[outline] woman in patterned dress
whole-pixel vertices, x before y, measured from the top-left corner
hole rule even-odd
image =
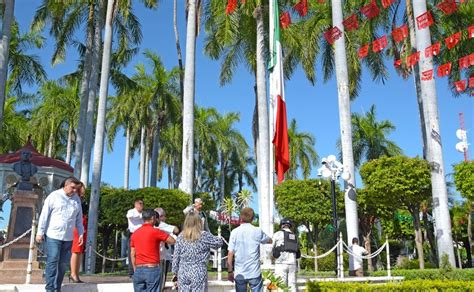
[[[182,233],[178,237],[175,245],[175,249],[173,257],[172,271],[177,277],[179,291],[193,292],[202,291],[207,291],[207,284],[208,280],[207,265],[209,258],[211,248],[218,248],[222,246],[223,242],[221,238],[217,237],[206,231],[202,231],[202,223],[201,219],[197,213],[191,212],[186,217],[184,224]]]

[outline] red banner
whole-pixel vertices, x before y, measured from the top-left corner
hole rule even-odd
[[[416,18],[418,29],[423,29],[432,25],[433,23],[433,19],[430,11],[426,11],[426,12],[422,14],[417,17]]]
[[[470,66],[474,65],[474,52],[473,54],[463,57],[459,59],[459,69],[461,70],[465,68],[469,68]]]
[[[237,0],[228,0],[228,3],[226,9],[226,15],[228,15],[234,12],[237,6]]]
[[[431,46],[426,48],[425,51],[425,57],[427,58],[438,55],[440,51],[441,45],[439,42],[435,44],[434,44]]]
[[[397,67],[401,66],[402,62],[402,61],[403,60],[399,59],[394,62],[394,66]]]
[[[441,10],[442,10],[444,14],[449,15],[453,13],[457,10],[457,6],[455,0],[444,0],[444,1],[438,4],[437,7]]]
[[[408,35],[408,26],[406,25],[404,25],[397,28],[392,31],[392,34],[394,41],[398,43],[399,42],[403,41]]]
[[[373,40],[372,47],[372,51],[375,53],[382,51],[388,45],[386,36],[385,35],[379,38],[374,41]]]
[[[420,56],[420,52],[419,51],[412,54],[407,57],[407,66],[412,67],[410,66],[414,66],[417,62],[418,63]]]
[[[427,81],[432,79],[433,77],[433,69],[429,69],[431,70],[427,70],[423,72],[422,73],[421,79],[424,81]]]
[[[462,32],[460,31],[454,34],[453,34],[445,39],[445,42],[448,49],[451,49],[458,44],[461,38],[462,34]]]
[[[324,34],[324,38],[326,39],[328,43],[332,45],[334,42],[342,36],[342,32],[339,28],[335,26],[327,30]]]
[[[471,39],[469,38],[474,38],[474,25],[473,25],[469,27],[468,28],[468,38]]]
[[[377,16],[380,12],[380,10],[375,1],[373,1],[369,4],[364,6],[360,9],[361,13],[365,15],[368,19],[371,19]]]
[[[359,48],[358,53],[358,57],[362,59],[363,58],[364,58],[368,55],[369,49],[369,44],[367,44]]]
[[[383,7],[386,8],[387,8],[396,1],[394,0],[382,0],[381,2]]]
[[[467,86],[467,84],[466,80],[459,80],[461,81],[454,82],[455,87],[457,92],[461,92],[465,90]]]
[[[474,88],[474,76],[473,76],[469,78],[469,86],[470,88]]]
[[[302,17],[306,15],[308,11],[308,5],[307,0],[301,0],[296,4],[295,3],[294,8],[298,13]]]
[[[288,11],[283,13],[280,16],[280,26],[282,29],[286,29],[287,28],[291,25],[291,18],[289,13]]]
[[[358,19],[356,14],[353,14],[345,19],[344,19],[343,23],[345,30],[349,31],[356,30],[359,26],[359,24]]]
[[[439,66],[437,72],[438,77],[442,77],[446,76],[450,74],[452,65],[450,61],[449,63],[444,64]]]

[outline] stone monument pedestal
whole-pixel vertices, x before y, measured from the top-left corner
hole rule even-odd
[[[21,235],[26,231],[32,227],[32,221],[35,216],[39,195],[33,191],[28,191],[16,190],[12,197],[12,209],[11,211],[6,242],[10,242]],[[5,282],[13,284],[25,282],[28,262],[29,249],[31,233],[28,234],[3,250],[3,260],[0,264],[0,283]],[[36,282],[41,281],[42,272],[37,261],[37,251],[33,248],[33,261],[32,282]]]

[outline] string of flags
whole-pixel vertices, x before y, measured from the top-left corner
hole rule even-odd
[[[361,45],[358,51],[358,57],[362,59],[368,56],[371,47],[373,53],[378,53],[384,50],[388,45],[387,35],[384,35],[369,43]],[[381,9],[374,0],[368,4],[360,7],[359,12],[368,20],[374,19],[380,14]],[[416,25],[418,29],[423,29],[434,25],[434,19],[431,11],[427,11],[416,17]],[[360,25],[360,20],[357,13],[353,13],[344,19],[342,23],[345,31],[353,31],[358,29]],[[395,43],[399,43],[405,40],[409,35],[408,25],[404,24],[392,30],[391,37]],[[404,64],[409,67],[416,65],[419,61],[421,52],[418,51],[411,54],[402,59],[395,60],[394,66],[398,67]],[[444,0],[435,6],[446,15],[451,15],[458,9],[458,5],[455,0]],[[344,34],[336,25],[326,30],[323,35],[324,39],[331,45]],[[451,50],[458,45],[462,38],[463,31],[459,31],[445,38],[444,43],[447,49]],[[298,0],[292,8],[302,17],[306,16],[308,12],[308,0]],[[459,92],[465,91],[467,87],[474,88],[474,76],[467,81],[463,79],[454,83],[455,90]],[[424,50],[424,57],[429,58],[439,55],[441,48],[441,43],[437,42]],[[459,71],[474,65],[474,53],[459,59]],[[439,78],[451,74],[452,62],[437,66],[436,74]],[[280,14],[280,28],[285,29],[291,26],[292,22],[290,13],[287,11]],[[228,0],[226,11],[227,15],[235,11],[238,5],[239,0]],[[421,73],[421,80],[426,81],[431,80],[434,76],[434,70],[428,70]],[[389,8],[396,0],[381,0],[383,9]],[[474,38],[474,24],[467,28],[468,35],[468,39]],[[328,0],[316,0],[320,3],[324,3]],[[240,4],[245,4],[246,0],[240,0]],[[460,0],[459,3],[464,3],[469,0]]]

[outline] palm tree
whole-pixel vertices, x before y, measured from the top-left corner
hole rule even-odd
[[[1,45],[0,52],[0,130],[2,129],[4,116],[4,110],[6,91],[6,84],[8,72],[9,56],[9,50],[11,34],[11,27],[13,22],[14,6],[14,0],[8,0],[3,3],[5,4],[4,9],[2,20],[2,38],[0,44]]]
[[[450,217],[448,205],[448,199],[445,175],[445,171],[441,143],[438,111],[435,79],[430,80],[421,81],[421,91],[426,113],[425,126],[426,132],[429,137],[427,141],[427,159],[431,165],[431,173],[432,193],[434,204],[434,212],[436,223],[436,227],[439,233],[437,240],[438,254],[439,260],[444,254],[448,255],[451,265],[455,266],[454,252],[452,240],[452,233]],[[424,48],[431,46],[431,36],[429,27],[422,29],[418,28],[416,31],[416,46],[420,51],[424,51]],[[423,72],[427,70],[433,69],[433,62],[431,58],[426,58],[424,54],[420,54],[420,71]],[[413,1],[413,11],[415,16],[421,15],[427,11],[426,6],[426,1]]]
[[[387,136],[395,130],[395,126],[388,120],[385,120],[378,122],[376,118],[376,108],[373,104],[365,115],[361,115],[356,113],[352,113],[352,125],[353,129],[352,136],[355,167],[359,167],[365,161],[379,158],[383,156],[394,156],[403,154],[401,148],[397,146],[395,142],[388,139]],[[338,149],[341,150],[340,139],[337,144]]]
[[[355,173],[354,164],[352,144],[352,130],[350,116],[351,117],[349,87],[349,79],[346,52],[345,37],[341,37],[335,41],[334,54],[334,62],[336,70],[336,75],[338,91],[339,111],[340,128],[342,145],[343,162],[346,170],[353,174]],[[345,197],[345,208],[347,231],[347,239],[358,238],[358,226],[357,203],[355,193],[355,182],[354,175],[352,175],[346,186]],[[331,0],[332,10],[332,18],[333,26],[338,27],[344,36],[342,5],[342,0]],[[352,196],[348,195],[352,192]]]
[[[28,110],[17,111],[22,104],[16,97],[8,97],[5,104],[4,118],[4,122],[2,130],[0,133],[0,153],[7,153],[11,151],[15,151],[23,146],[29,133],[28,120]]]
[[[310,175],[313,166],[317,165],[319,160],[318,155],[314,148],[315,143],[315,139],[313,135],[309,133],[305,132],[299,132],[298,129],[297,124],[295,119],[291,119],[290,126],[288,129],[288,134],[290,154],[290,167],[287,174],[287,179],[297,179],[297,171],[299,167],[304,179],[308,179]]]
[[[97,237],[98,209],[100,190],[101,175],[103,158],[103,154],[105,130],[105,126],[106,106],[108,90],[109,73],[112,39],[112,26],[113,18],[116,2],[115,0],[108,0],[105,26],[104,43],[102,60],[100,86],[100,90],[97,115],[97,122],[94,146],[94,152],[93,175],[89,212],[88,231],[87,250],[90,251],[96,247]],[[91,274],[94,270],[95,264],[95,254],[92,252],[88,252],[87,263],[87,273]]]

